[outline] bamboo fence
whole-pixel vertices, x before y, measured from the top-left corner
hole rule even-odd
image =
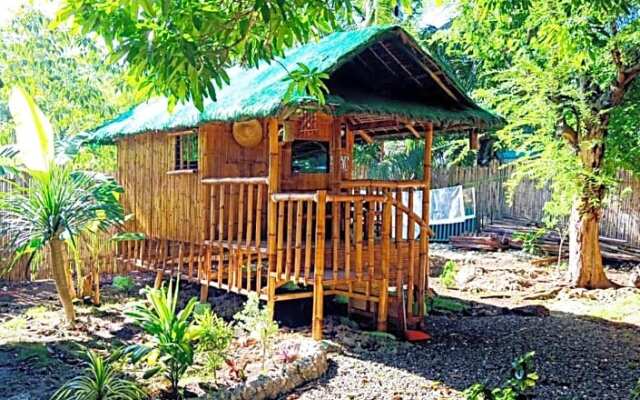
[[[518,185],[513,194],[511,201],[508,201],[505,184],[511,175],[514,167],[508,165],[502,166],[495,162],[486,167],[477,166],[473,167],[455,167],[443,169],[434,169],[432,177],[432,188],[439,188],[458,185],[465,187],[474,187],[476,192],[476,213],[478,221],[480,227],[502,217],[523,218],[538,222],[542,221],[544,204],[550,199],[551,193],[548,187],[538,188],[535,182],[525,180]],[[632,246],[640,246],[640,179],[625,171],[620,171],[617,177],[620,183],[609,195],[602,217],[600,229],[600,235],[608,237],[623,240]]]

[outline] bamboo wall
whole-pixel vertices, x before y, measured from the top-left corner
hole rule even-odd
[[[118,142],[118,171],[119,183],[123,186],[124,192],[122,199],[126,211],[132,214],[132,218],[127,224],[126,229],[130,231],[142,232],[150,237],[184,241],[200,241],[204,239],[206,220],[206,213],[208,209],[207,194],[205,186],[201,184],[201,170],[189,173],[171,173],[174,165],[174,137],[166,134],[144,134]]]
[[[496,162],[487,167],[457,167],[434,170],[432,178],[432,188],[439,188],[461,184],[466,187],[474,187],[476,192],[476,203],[478,220],[481,226],[490,222],[494,219],[504,217],[526,218],[535,221],[541,221],[544,204],[550,199],[551,192],[547,187],[539,189],[533,181],[524,181],[516,188],[511,204],[507,200],[507,194],[504,183],[510,178],[513,166],[500,167]],[[627,241],[632,246],[640,246],[640,179],[627,172],[621,171],[617,175],[621,183],[610,195],[610,200],[604,211],[600,228],[600,235]]]

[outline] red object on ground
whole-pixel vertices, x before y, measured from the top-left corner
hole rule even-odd
[[[405,285],[401,285],[400,289],[401,291],[402,302],[401,303],[403,320],[405,339],[410,342],[417,342],[426,341],[431,339],[431,335],[426,332],[418,330],[409,330],[407,327],[407,316],[405,292]]]
[[[410,342],[418,342],[430,340],[432,338],[431,335],[425,332],[417,330],[405,330],[405,339]]]

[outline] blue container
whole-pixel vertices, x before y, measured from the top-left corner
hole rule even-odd
[[[451,236],[458,236],[467,233],[475,232],[477,226],[476,217],[472,217],[461,222],[444,224],[430,225],[433,234],[430,239],[431,242],[448,242]]]

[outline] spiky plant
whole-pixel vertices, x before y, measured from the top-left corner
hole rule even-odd
[[[166,378],[170,381],[172,393],[177,397],[179,396],[178,384],[180,379],[186,371],[194,362],[194,345],[198,338],[199,332],[194,321],[190,318],[194,310],[197,300],[193,297],[182,310],[177,312],[179,288],[179,280],[174,287],[171,281],[167,290],[164,286],[160,289],[146,288],[146,305],[137,305],[133,311],[126,314],[152,338],[148,343],[131,345],[125,350],[131,357],[132,362],[137,363],[145,360],[149,368],[144,374],[144,378],[149,378],[159,373],[163,373]]]
[[[139,400],[147,398],[146,393],[134,383],[125,379],[120,377],[109,361],[104,359],[92,351],[87,351],[86,355],[87,359],[87,365],[83,375],[76,376],[67,382],[54,393],[50,400]]]

